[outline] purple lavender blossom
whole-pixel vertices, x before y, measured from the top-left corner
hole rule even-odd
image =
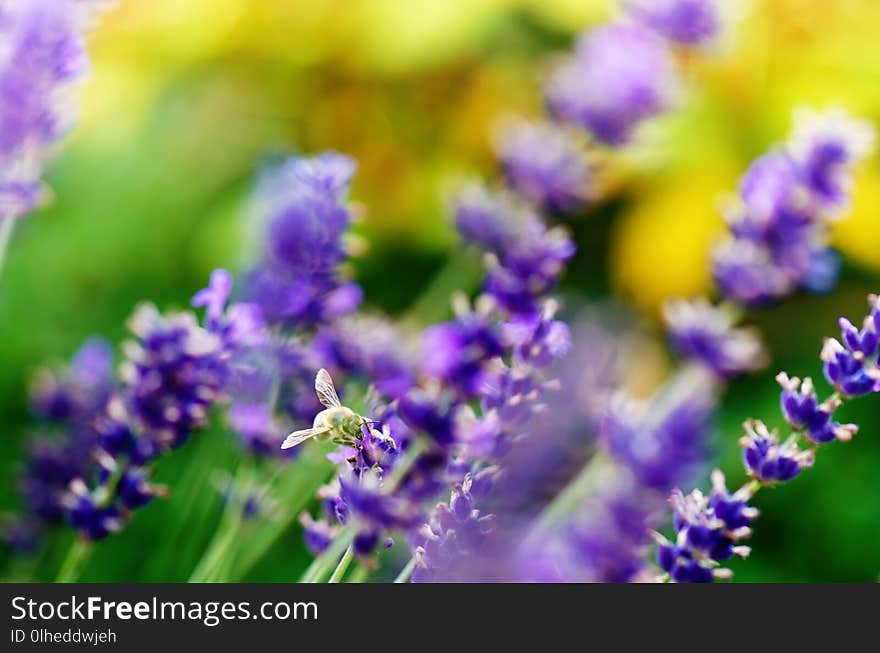
[[[101,338],[89,338],[75,354],[68,370],[58,373],[47,369],[38,373],[30,394],[32,408],[39,417],[54,421],[83,423],[88,420],[95,410],[106,401],[113,384],[112,349],[109,343]]]
[[[19,484],[27,511],[32,518],[45,523],[59,523],[64,519],[66,512],[65,497],[71,482],[87,474],[92,464],[90,452],[78,439],[56,442],[44,438],[33,443],[28,451],[25,466]]]
[[[872,307],[871,313],[865,318],[863,328],[859,330],[843,317],[840,321],[842,342],[832,338],[827,338],[822,349],[821,358],[824,364],[823,369],[826,379],[844,397],[860,396],[880,391],[880,376],[877,372],[877,361],[880,350],[880,340],[877,335],[877,310],[875,296],[870,296],[869,301]]]
[[[578,497],[578,502],[565,517],[545,526],[539,524],[531,528],[517,552],[515,559],[522,579],[531,582],[631,582],[640,579],[644,566],[644,550],[649,533],[649,526],[662,511],[662,498],[639,484],[627,469],[611,464],[601,470],[594,484]]]
[[[762,245],[746,240],[730,238],[713,251],[713,274],[715,282],[725,297],[747,306],[765,305],[780,297],[784,296],[792,291],[792,280],[784,270],[775,264],[770,250]]]
[[[450,582],[456,580],[475,580],[468,573],[472,571],[468,563],[462,564],[462,560],[477,556],[491,529],[492,515],[483,515],[475,507],[475,498],[471,490],[480,488],[480,478],[475,484],[473,475],[467,474],[462,482],[454,485],[449,502],[438,504],[432,512],[428,523],[423,526],[419,532],[414,554],[416,563],[412,576],[413,582],[429,582],[433,581]],[[495,470],[487,470],[489,476]]]
[[[836,440],[847,441],[857,432],[857,426],[853,424],[842,424],[833,420],[832,415],[841,404],[841,399],[833,397],[819,403],[812,380],[808,377],[801,382],[797,377],[791,378],[782,371],[776,378],[783,389],[781,393],[781,408],[788,423],[795,431],[803,431],[804,435],[813,443],[822,444]]]
[[[402,395],[414,385],[415,375],[412,353],[406,339],[390,321],[379,317],[364,315],[354,315],[341,318],[328,325],[320,327],[310,345],[311,350],[331,373],[341,372],[357,375],[370,380],[377,390],[390,399],[394,399]]]
[[[495,147],[509,185],[541,208],[554,213],[573,213],[582,209],[589,199],[592,173],[586,148],[579,135],[552,123],[519,121],[507,126]]]
[[[132,420],[141,434],[156,443],[160,449],[174,448],[186,441],[192,429],[200,427],[206,423],[209,409],[222,391],[228,370],[226,363],[228,356],[219,337],[200,327],[191,314],[183,313],[162,316],[151,304],[143,304],[135,312],[129,323],[131,330],[139,339],[126,344],[126,360],[122,370],[125,392]]]
[[[322,553],[330,544],[338,531],[338,527],[329,525],[331,524],[324,520],[315,520],[307,513],[300,514],[300,523],[303,528],[305,542],[308,549],[316,556]]]
[[[629,24],[607,24],[587,33],[578,42],[575,54],[555,71],[546,88],[547,103],[554,117],[565,122],[578,124],[602,142],[612,145],[621,145],[629,140],[636,126],[643,120],[658,115],[671,106],[678,83],[669,50],[661,38],[646,28]]]
[[[709,422],[715,403],[712,379],[705,374],[694,368],[673,379],[648,403],[639,403],[621,394],[615,397],[608,409],[603,426],[603,436],[613,457],[631,470],[643,486],[665,491],[691,477],[705,458],[705,448],[710,430]]]
[[[0,10],[0,85],[0,219],[20,217],[34,208],[39,198],[40,177],[53,145],[64,133],[72,121],[71,103],[66,99],[73,82],[81,77],[88,66],[81,30],[82,12],[71,0],[18,0],[4,3]]]
[[[454,211],[456,225],[463,238],[491,255],[491,264],[484,283],[484,289],[500,306],[513,315],[536,315],[540,309],[537,299],[551,290],[555,285],[569,259],[574,255],[575,245],[561,228],[547,228],[534,211],[518,202],[510,195],[503,193],[494,194],[479,186],[473,186],[460,193],[456,199]]]
[[[874,135],[869,126],[851,119],[837,109],[822,114],[804,110],[796,114],[796,127],[788,143],[755,160],[742,179],[739,190],[739,205],[728,216],[731,237],[714,252],[713,272],[717,285],[727,298],[746,305],[760,305],[776,300],[801,288],[815,292],[827,291],[834,284],[839,266],[837,257],[828,247],[828,223],[848,206],[853,167],[870,152]]]
[[[205,320],[208,325],[216,326],[224,315],[226,310],[226,305],[232,289],[233,281],[231,273],[223,269],[217,269],[211,272],[208,286],[194,294],[190,304],[195,308],[205,307]]]
[[[735,556],[747,557],[751,549],[738,543],[751,535],[750,523],[757,517],[757,510],[747,505],[753,493],[745,488],[732,494],[728,492],[723,476],[719,470],[715,470],[712,475],[713,488],[709,497],[704,496],[698,489],[685,496],[678,490],[674,491],[670,500],[673,507],[676,538],[673,543],[658,535],[657,561],[661,568],[675,582],[710,582],[717,578],[729,578],[730,571],[720,567],[719,563]]]
[[[627,0],[625,6],[631,17],[641,24],[655,31],[664,38],[679,44],[691,46],[705,45],[717,38],[723,26],[719,4],[719,0]]]
[[[293,158],[269,172],[261,182],[257,200],[258,222],[263,230],[264,259],[248,276],[246,292],[247,297],[261,306],[264,316],[269,322],[290,327],[309,326],[328,321],[353,311],[361,301],[360,287],[341,279],[340,267],[347,256],[343,238],[352,221],[351,213],[345,204],[345,197],[355,166],[351,159],[335,153],[326,153],[314,158]]]
[[[674,525],[677,535],[673,543],[656,534],[658,564],[674,582],[710,582],[715,578],[730,578],[730,570],[719,568],[720,563],[736,554],[746,557],[749,551],[736,543],[751,534],[750,523],[758,514],[747,503],[761,487],[789,481],[813,465],[816,447],[801,451],[797,443],[800,435],[804,435],[812,445],[824,444],[835,439],[848,440],[858,431],[856,425],[832,422],[832,414],[847,398],[877,391],[877,339],[875,333],[879,300],[872,294],[868,299],[870,311],[861,330],[842,317],[840,322],[844,344],[834,339],[827,339],[821,353],[827,379],[836,387],[836,393],[820,405],[811,379],[800,380],[781,373],[776,377],[782,387],[781,404],[782,412],[794,432],[784,443],[780,443],[777,431],[771,432],[762,422],[750,420],[745,423],[746,434],[741,440],[745,469],[751,480],[731,495],[727,490],[720,472],[716,470],[712,475],[713,491],[708,500],[697,489],[685,497],[678,489],[673,492]]]
[[[814,453],[810,450],[803,451],[798,448],[795,438],[790,438],[784,443],[779,443],[778,432],[769,430],[763,422],[748,420],[744,425],[746,434],[740,441],[743,451],[743,459],[748,475],[764,484],[771,484],[789,481],[796,477],[803,469],[811,467],[814,461]]]
[[[827,210],[836,213],[846,209],[852,190],[852,167],[869,155],[873,148],[875,135],[872,127],[868,124],[851,118],[842,110],[835,107],[823,112],[803,107],[795,112],[795,125],[789,141],[789,150],[794,161],[799,168],[806,187],[817,201]]]
[[[675,300],[668,302],[664,308],[664,318],[673,345],[680,354],[702,365],[719,376],[728,377],[760,369],[764,366],[767,357],[759,337],[753,330],[734,327],[734,315],[726,308],[711,305],[705,298],[698,298],[691,301]]]
[[[474,398],[486,382],[486,366],[491,360],[500,356],[504,352],[497,327],[486,317],[472,312],[461,316],[453,321],[432,326],[424,331],[422,337],[422,370],[430,377],[434,378],[460,393],[463,398]]]

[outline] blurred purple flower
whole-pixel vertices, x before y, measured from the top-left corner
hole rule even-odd
[[[573,213],[583,208],[589,199],[592,174],[585,145],[579,135],[548,122],[528,122],[521,120],[507,126],[497,144],[496,149],[508,183],[515,190],[532,201],[541,208],[554,213]]]
[[[715,406],[714,384],[711,378],[696,368],[682,371],[670,381],[648,402],[637,402],[621,394],[615,397],[608,407],[602,430],[602,434],[613,457],[631,470],[642,486],[664,491],[691,479],[705,459],[705,451],[710,431],[709,421]]]
[[[0,99],[0,219],[19,217],[33,209],[39,198],[40,178],[53,146],[73,121],[74,107],[67,97],[73,82],[82,77],[88,66],[82,33],[83,12],[70,0],[17,0],[0,6]]]
[[[625,7],[633,19],[653,30],[666,39],[684,45],[703,45],[717,38],[723,27],[719,0],[626,0]]]
[[[552,290],[567,263],[575,253],[575,245],[561,227],[548,228],[534,211],[506,193],[492,193],[480,186],[471,186],[457,196],[454,207],[455,223],[463,238],[491,255],[492,261],[484,282],[484,289],[500,306],[513,315],[536,315],[540,309],[538,299]]]
[[[801,108],[795,112],[793,132],[789,140],[789,150],[794,161],[799,168],[806,187],[823,208],[832,212],[839,212],[847,208],[852,190],[852,167],[871,153],[874,145],[875,135],[873,128],[867,123],[852,118],[839,108],[832,108],[822,112],[807,108]]]
[[[600,26],[580,38],[574,54],[555,71],[546,87],[547,102],[553,116],[561,121],[579,124],[599,140],[610,145],[621,145],[629,140],[634,129],[643,120],[658,115],[671,106],[678,82],[669,50],[663,40],[651,31],[638,25],[617,23]]]
[[[739,190],[739,204],[728,216],[731,237],[714,251],[713,273],[721,292],[729,299],[747,305],[763,304],[776,300],[801,288],[815,292],[828,291],[835,282],[839,265],[837,257],[828,247],[828,225],[850,202],[852,168],[872,150],[873,132],[869,126],[849,118],[841,110],[831,110],[825,113],[803,110],[796,114],[796,125],[792,136],[784,147],[775,149],[755,160],[742,179]]]
[[[247,277],[245,296],[260,305],[267,321],[291,327],[308,327],[337,318],[354,310],[361,301],[361,291],[357,286],[341,279],[340,265],[348,258],[342,237],[351,224],[352,218],[344,199],[356,165],[350,158],[334,153],[325,153],[314,158],[294,158],[266,173],[259,186],[257,201],[258,223],[263,229],[263,258]]]
[[[729,377],[760,369],[764,366],[767,356],[758,335],[751,329],[734,327],[734,315],[725,308],[711,305],[705,298],[697,298],[690,301],[673,299],[664,306],[664,317],[672,344],[680,354],[702,365],[719,376]]]

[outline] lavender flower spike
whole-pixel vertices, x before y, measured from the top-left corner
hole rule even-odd
[[[560,66],[552,76],[546,88],[546,98],[552,115],[562,121],[577,124],[606,144],[620,145],[628,141],[635,127],[643,120],[662,113],[672,104],[678,83],[670,53],[662,38],[640,25],[618,23],[601,26],[581,37],[574,55]]]
[[[587,151],[580,135],[551,123],[520,120],[506,126],[496,145],[496,149],[508,182],[516,190],[542,208],[555,213],[573,213],[584,207],[590,196],[591,171]]]
[[[245,295],[260,306],[267,323],[292,327],[311,327],[350,313],[361,302],[361,290],[357,285],[344,279],[340,268],[348,256],[344,236],[352,221],[352,213],[344,200],[356,165],[351,159],[339,154],[329,152],[312,158],[292,158],[265,174],[260,184],[257,201],[257,221],[265,255],[259,265],[251,271],[245,284]]]
[[[750,523],[758,516],[758,511],[747,504],[754,492],[745,486],[731,495],[727,489],[723,474],[718,469],[711,474],[712,490],[708,498],[697,489],[686,495],[675,489],[670,499],[674,514],[675,542],[670,542],[655,532],[654,537],[658,544],[657,561],[663,571],[675,582],[711,582],[715,579],[730,578],[730,570],[720,567],[720,563],[735,556],[746,558],[750,553],[750,548],[739,543],[751,535]]]
[[[858,431],[855,425],[832,422],[832,414],[847,398],[880,391],[877,357],[880,344],[875,333],[880,303],[876,295],[868,297],[870,311],[860,331],[844,318],[840,320],[843,344],[834,338],[826,339],[821,355],[825,365],[825,375],[837,392],[820,404],[812,382],[808,377],[803,382],[782,372],[776,377],[783,389],[781,397],[782,412],[794,432],[784,443],[779,443],[778,432],[769,430],[761,421],[745,421],[746,436],[741,439],[745,469],[751,479],[732,495],[728,493],[719,471],[713,474],[713,493],[707,501],[697,489],[685,498],[679,490],[673,491],[674,524],[677,535],[674,544],[657,534],[657,560],[669,579],[678,582],[710,582],[715,578],[729,578],[730,570],[719,570],[718,564],[737,553],[748,554],[747,550],[734,545],[740,539],[750,534],[750,524],[758,513],[746,503],[760,488],[792,480],[804,469],[813,465],[817,447],[802,451],[797,444],[800,435],[804,435],[813,446],[835,440],[848,440]]]
[[[17,0],[0,3],[0,220],[19,217],[31,211],[39,201],[42,169],[49,157],[53,146],[71,124],[73,115],[68,97],[72,83],[81,77],[88,66],[81,30],[84,9],[72,0]]]
[[[875,132],[870,124],[850,117],[842,109],[832,108],[823,112],[808,108],[801,108],[795,111],[793,130],[788,142],[788,149],[792,158],[801,170],[807,188],[819,203],[827,209],[837,215],[847,208],[852,188],[852,168],[872,152],[875,142]]]
[[[758,335],[751,329],[734,327],[734,313],[726,307],[713,305],[701,297],[690,301],[678,299],[669,301],[665,306],[663,314],[673,346],[680,354],[697,362],[719,376],[728,377],[760,369],[766,364],[767,356]]]
[[[836,279],[838,264],[837,256],[829,247],[828,225],[831,219],[840,215],[850,202],[852,168],[872,150],[873,132],[869,125],[849,118],[838,109],[822,113],[802,109],[795,116],[796,126],[789,142],[756,159],[741,180],[739,191],[739,205],[726,216],[732,236],[715,251],[713,269],[715,280],[723,294],[730,299],[746,305],[764,304],[780,298],[801,288],[815,292],[827,291]]]

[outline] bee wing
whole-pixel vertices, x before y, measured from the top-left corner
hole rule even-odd
[[[322,428],[312,428],[296,431],[288,435],[281,446],[282,449],[286,449],[294,447],[314,437],[325,433],[331,430],[329,426]]]
[[[322,368],[317,373],[315,381],[315,389],[320,402],[327,408],[340,407],[341,403],[336,392],[333,382],[328,372]]]

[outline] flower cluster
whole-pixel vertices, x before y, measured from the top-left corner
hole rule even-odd
[[[414,551],[415,565],[412,576],[413,582],[428,582],[441,579],[446,582],[456,579],[447,575],[450,570],[454,573],[460,560],[475,555],[484,543],[492,525],[492,515],[482,515],[475,505],[474,500],[486,495],[490,489],[495,469],[488,468],[475,475],[467,474],[462,482],[454,484],[449,503],[439,503],[432,513],[430,522],[420,528],[418,542]],[[459,568],[460,575],[456,580],[469,580],[468,569]]]
[[[536,299],[547,293],[555,284],[568,260],[574,255],[574,244],[562,229],[547,227],[536,212],[516,197],[507,193],[493,193],[482,187],[473,186],[460,193],[455,202],[454,215],[456,225],[464,240],[488,253],[490,264],[484,282],[485,290],[503,309],[514,315],[534,315],[539,309]]]
[[[247,277],[245,293],[249,300],[259,304],[268,323],[290,327],[311,327],[350,313],[361,302],[361,289],[355,284],[343,280],[340,267],[348,256],[343,238],[352,221],[352,215],[344,200],[356,165],[350,158],[330,151],[313,158],[292,158],[266,172],[257,195],[257,220],[263,240],[261,249],[262,259]]]
[[[828,381],[842,397],[862,396],[880,390],[880,375],[878,375],[878,352],[880,352],[880,341],[877,334],[880,300],[872,295],[869,299],[872,306],[872,313],[865,319],[863,328],[859,330],[845,318],[840,319],[842,342],[832,338],[826,339],[821,353],[824,375]]]
[[[664,318],[673,347],[686,359],[698,361],[706,368],[723,377],[734,376],[746,372],[761,369],[766,361],[766,354],[758,335],[751,329],[735,326],[735,317],[730,307],[713,305],[703,297],[690,300],[670,300],[664,307]]]
[[[873,133],[870,127],[849,117],[840,110],[832,109],[825,113],[804,110],[796,114],[793,134],[786,144],[756,159],[740,182],[739,201],[727,217],[731,236],[715,250],[713,265],[714,277],[721,292],[730,299],[744,305],[761,305],[780,298],[799,288],[821,290],[828,288],[836,278],[836,257],[828,247],[828,223],[848,204],[853,167],[872,150]]]
[[[673,543],[658,535],[657,562],[668,577],[675,582],[708,582],[731,575],[719,565],[734,555],[747,556],[750,549],[737,544],[751,533],[750,526],[758,512],[747,503],[760,488],[790,481],[812,466],[818,447],[835,440],[847,441],[857,432],[857,425],[837,423],[832,417],[846,398],[880,392],[876,383],[846,385],[849,378],[863,374],[869,379],[876,375],[878,300],[874,294],[868,298],[871,310],[861,331],[844,318],[840,320],[844,345],[833,339],[827,340],[821,354],[826,366],[826,376],[837,392],[821,403],[810,378],[802,380],[780,373],[777,378],[781,386],[781,410],[792,431],[791,436],[781,443],[777,431],[770,431],[763,422],[750,420],[744,424],[746,434],[741,440],[744,468],[751,480],[732,494],[728,493],[721,473],[717,470],[712,474],[713,490],[708,499],[697,490],[686,497],[677,489],[672,496],[676,537]],[[800,439],[805,440],[809,448],[801,449]],[[856,362],[861,372],[855,372]]]
[[[758,516],[757,510],[747,504],[753,493],[747,486],[731,494],[727,489],[723,475],[716,469],[712,475],[712,491],[707,498],[698,489],[685,496],[679,490],[674,491],[670,500],[673,508],[676,537],[672,543],[656,533],[658,543],[657,558],[659,566],[675,582],[710,582],[716,578],[729,578],[729,571],[720,567],[720,563],[736,556],[747,557],[751,549],[738,543],[751,535],[750,523]]]
[[[190,313],[160,314],[152,304],[140,305],[128,323],[135,338],[124,345],[125,356],[118,381],[112,375],[112,351],[105,341],[89,340],[75,356],[69,369],[60,373],[44,372],[39,375],[31,395],[35,413],[60,432],[60,438],[38,441],[32,449],[21,482],[29,519],[45,524],[66,521],[85,537],[94,541],[122,528],[131,513],[165,491],[150,483],[149,465],[161,455],[186,443],[192,432],[205,426],[211,407],[224,398],[224,391],[237,347],[253,340],[261,325],[246,304],[225,305],[232,278],[223,270],[212,275],[211,286],[197,295],[194,303],[207,306],[204,326]]]
[[[674,485],[694,476],[703,464],[710,429],[709,421],[715,400],[712,380],[696,367],[675,376],[648,402],[637,402],[618,392],[606,407],[598,432],[605,450],[591,458],[587,465],[542,512],[550,517],[540,519],[518,553],[524,579],[537,581],[626,582],[641,578],[645,568],[644,552],[649,540],[649,527],[659,525],[664,499]]]
[[[797,444],[797,437],[792,437],[780,444],[777,431],[769,431],[764,422],[748,420],[744,425],[746,434],[740,441],[743,451],[743,459],[748,475],[764,485],[789,481],[799,475],[801,471],[812,466],[814,461],[814,452],[810,450],[800,450]]]
[[[540,371],[569,350],[568,327],[554,318],[556,305],[542,297],[555,283],[574,247],[561,229],[548,229],[533,210],[511,197],[473,189],[456,207],[456,222],[466,239],[484,249],[489,263],[484,292],[471,307],[465,299],[456,301],[456,319],[428,328],[422,336],[422,381],[390,404],[372,410],[370,425],[356,442],[335,457],[343,468],[338,480],[323,492],[326,511],[336,520],[355,529],[354,550],[365,556],[392,530],[414,532],[426,522],[438,523],[439,513],[429,520],[423,503],[451,484],[462,487],[467,472],[484,479],[485,461],[501,454],[513,438],[522,435],[523,419],[539,410],[546,382]],[[312,533],[326,533],[329,527],[308,517]],[[378,459],[368,453],[378,444],[386,454]],[[424,552],[418,565],[423,570],[432,565]],[[322,538],[310,538],[314,546]]]
[[[75,0],[15,0],[0,3],[0,171],[0,221],[25,215],[35,207],[40,199],[42,171],[55,145],[73,121],[73,103],[67,98],[88,67],[83,34],[90,8]]]
[[[739,201],[727,217],[730,230],[729,237],[713,252],[713,272],[719,291],[726,300],[742,306],[760,305],[785,297],[800,288],[818,291],[829,289],[837,277],[837,256],[828,246],[828,226],[848,205],[853,167],[870,152],[873,139],[872,128],[835,109],[822,113],[804,109],[796,113],[794,131],[788,143],[754,160],[740,183]],[[767,361],[757,335],[751,330],[735,327],[734,309],[727,306],[714,306],[703,297],[691,301],[675,300],[668,303],[664,313],[665,322],[673,345],[682,356],[699,363],[723,378],[761,369]],[[836,350],[832,342],[826,356],[833,358]]]

